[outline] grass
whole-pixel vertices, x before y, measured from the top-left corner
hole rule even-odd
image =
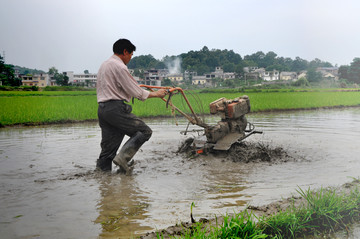
[[[263,218],[260,223],[260,227],[264,228],[264,232],[272,237],[283,238],[295,238],[295,236],[302,235],[317,234],[325,232],[323,231],[333,232],[339,229],[346,228],[346,224],[354,220],[359,220],[360,204],[360,194],[357,186],[349,195],[344,192],[337,192],[336,189],[326,189],[322,188],[316,191],[298,189],[298,193],[306,200],[306,204],[298,208],[292,207],[275,215]]]
[[[40,92],[22,91],[2,91],[0,94],[0,124],[5,125],[33,123],[46,123],[73,120],[79,121],[84,120],[93,120],[97,119],[96,91],[44,91]],[[274,91],[268,90],[256,92],[252,91],[240,92],[236,91],[224,92],[194,93],[186,91],[189,100],[196,113],[209,113],[208,105],[213,101],[222,97],[232,99],[240,96],[246,93],[250,98],[252,112],[275,110],[298,109],[304,109],[324,107],[347,106],[360,105],[360,91],[334,91],[336,90],[299,91],[288,90]],[[172,114],[170,106],[167,110],[165,104],[161,99],[150,99],[143,102],[136,100],[133,106],[133,112],[140,117],[169,116]],[[178,107],[186,113],[191,113],[180,94],[172,97],[172,102]]]
[[[360,193],[357,185],[348,194],[343,191],[339,191],[333,188],[321,189],[316,191],[299,189],[297,191],[305,202],[297,207],[293,205],[284,210],[272,215],[268,216],[257,217],[248,209],[231,216],[225,214],[222,225],[205,225],[198,223],[188,229],[185,229],[182,235],[175,238],[246,238],[250,239],[267,238],[296,238],[305,237],[311,235],[317,235],[337,231],[335,230],[346,228],[347,223],[360,220],[359,211],[360,213]]]

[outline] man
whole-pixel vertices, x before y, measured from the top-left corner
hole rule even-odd
[[[97,100],[99,105],[98,110],[98,118],[102,133],[101,148],[101,152],[97,160],[96,169],[103,171],[112,171],[112,161],[120,167],[120,172],[124,172],[128,175],[132,173],[134,160],[131,160],[138,150],[152,135],[152,130],[139,118],[131,113],[132,109],[131,105],[125,103],[130,101],[133,97],[143,101],[149,98],[156,97],[163,98],[166,94],[166,90],[162,89],[154,92],[150,92],[141,88],[130,74],[126,65],[129,63],[136,48],[128,39],[120,39],[113,44],[113,50],[114,54],[106,61],[101,66],[98,72],[97,79]],[[125,135],[131,137],[123,146],[118,154],[116,154],[120,146]]]

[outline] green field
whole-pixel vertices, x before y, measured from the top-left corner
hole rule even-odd
[[[72,121],[77,121],[97,119],[97,112],[96,91],[60,91],[28,92],[5,91],[0,93],[0,123],[3,125],[49,123],[53,122]],[[257,91],[242,92],[228,91],[212,93],[185,92],[194,108],[197,113],[209,113],[209,103],[219,98],[224,97],[228,99],[232,99],[245,94],[250,97],[251,108],[252,112],[275,110],[298,109],[303,109],[324,107],[349,106],[360,105],[360,91],[338,91],[333,89],[331,90],[304,91],[281,90],[265,91],[255,92]],[[133,113],[141,117],[166,116],[171,116],[171,108],[166,109],[165,104],[161,99],[153,98],[143,102],[136,100],[133,106]],[[174,104],[185,112],[189,111],[181,95],[176,95],[171,98]]]

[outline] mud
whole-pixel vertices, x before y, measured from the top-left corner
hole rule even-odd
[[[0,229],[3,238],[131,238],[184,222],[190,222],[190,205],[194,202],[196,206],[193,211],[195,221],[204,218],[211,219],[215,216],[242,210],[249,205],[260,207],[290,196],[298,187],[315,189],[324,186],[340,185],[350,181],[348,177],[358,177],[360,168],[358,140],[360,133],[360,108],[250,114],[247,119],[265,133],[247,138],[244,145],[236,145],[230,155],[212,154],[191,158],[176,153],[180,145],[190,135],[184,136],[179,133],[186,128],[187,122],[178,118],[179,127],[170,119],[147,120],[153,131],[152,137],[134,157],[137,162],[132,177],[117,174],[115,169],[108,174],[94,172],[95,162],[100,150],[101,132],[96,122],[75,124],[57,125],[45,125],[30,127],[7,127],[0,129]],[[217,122],[219,118],[206,118],[207,122]]]
[[[278,146],[273,148],[272,146],[266,143],[258,142],[250,142],[240,141],[242,142],[237,142],[232,145],[229,150],[223,151],[210,149],[207,153],[203,153],[205,158],[208,155],[215,157],[225,158],[233,162],[250,163],[264,162],[273,163],[281,163],[298,160],[289,154],[284,148]],[[194,138],[189,138],[182,142],[177,152],[185,157],[189,158],[193,158],[201,156],[197,152],[192,145]]]

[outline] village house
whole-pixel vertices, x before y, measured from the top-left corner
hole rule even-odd
[[[68,72],[63,72],[64,75],[68,76],[69,80],[69,83],[76,85],[90,87],[95,88],[97,83],[97,74],[93,73],[85,73],[75,74],[71,71],[66,71]]]
[[[31,86],[44,87],[48,86],[49,82],[49,75],[47,74],[30,75],[30,74],[28,75],[21,75],[21,79],[22,85],[27,86]]]
[[[307,71],[302,71],[298,74],[297,79],[306,78],[307,76]]]
[[[161,86],[161,81],[163,80],[163,76],[161,76],[159,75],[160,71],[156,69],[152,69],[144,71],[144,79],[139,79],[138,83],[141,84],[155,86]]]
[[[193,76],[192,79],[192,85],[205,85],[207,81],[206,78],[206,76]]]
[[[216,67],[215,70],[215,72],[211,72],[210,74],[205,74],[206,81],[206,85],[210,86],[212,85],[214,80],[217,79],[229,80],[230,79],[235,79],[236,76],[234,72],[225,72],[225,74],[222,68],[223,67]]]
[[[191,79],[195,76],[197,76],[197,72],[191,71],[184,71],[184,72],[183,76],[185,81],[193,80]]]
[[[170,74],[165,77],[169,79],[170,79],[171,82],[178,82],[176,83],[181,82],[183,81],[183,75],[181,74]]]
[[[279,71],[275,70],[270,71],[266,71],[265,68],[249,67],[245,67],[243,68],[244,72],[244,76],[246,80],[256,80],[260,78],[264,80],[265,81],[273,81],[278,80],[280,79],[280,75]]]
[[[340,68],[336,67],[319,67],[315,70],[317,71],[326,74],[324,73],[329,73],[335,76],[339,75],[338,74],[338,69]]]
[[[323,79],[332,80],[334,81],[339,79],[338,72],[339,67],[318,67],[316,70],[316,71],[321,73],[323,78]]]
[[[297,73],[295,72],[281,72],[280,75],[280,80],[285,81],[293,81],[297,79]]]
[[[325,80],[333,81],[337,81],[338,80],[338,76],[334,76],[334,75],[330,73],[326,73],[322,75],[322,78]]]
[[[243,68],[244,72],[245,81],[248,80],[258,80],[261,76],[265,74],[265,68],[251,67],[245,67]]]
[[[279,80],[279,71],[275,70],[271,71],[265,71],[260,77],[264,79],[262,80],[268,81],[272,81]]]

